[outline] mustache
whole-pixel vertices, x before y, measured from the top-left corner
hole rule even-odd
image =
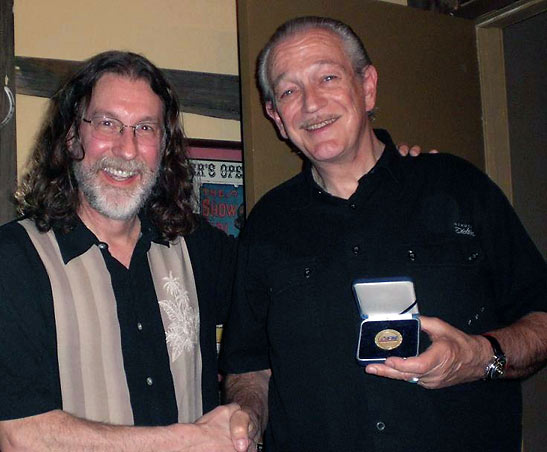
[[[135,171],[143,173],[150,171],[144,162],[140,160],[127,160],[110,156],[104,156],[98,160],[91,166],[90,171],[96,172],[107,168],[111,168],[122,171],[135,172]]]
[[[299,127],[302,129],[306,129],[318,124],[331,121],[333,122],[339,118],[339,115],[322,115],[309,119],[308,119],[302,122]]]

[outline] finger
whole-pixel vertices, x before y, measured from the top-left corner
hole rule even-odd
[[[404,381],[418,385],[428,389],[432,389],[442,387],[442,378],[435,369],[431,369],[427,372],[423,373],[422,372],[404,371],[400,371],[386,366],[386,368],[378,368],[376,375],[383,377]]]
[[[375,364],[367,366],[365,369],[367,373],[381,377],[404,381],[421,386],[427,389],[434,389],[442,386],[440,378],[435,372],[426,373],[406,371],[399,371],[388,366]]]
[[[438,318],[424,316],[420,316],[420,320],[421,330],[428,334],[431,339],[441,336],[449,336],[453,335],[456,331],[456,329],[446,322]]]
[[[416,373],[402,372],[398,370],[383,364],[374,364],[366,366],[365,371],[369,374],[392,379],[408,381],[418,376]]]
[[[409,152],[409,146],[405,143],[399,143],[397,147],[399,152],[402,156],[407,156]]]
[[[194,422],[197,424],[204,424],[219,416],[226,416],[228,419],[235,412],[240,409],[239,405],[235,403],[230,403],[230,404],[219,406],[205,414]]]
[[[420,155],[421,151],[421,147],[417,145],[413,145],[410,149],[409,153],[410,153],[411,156],[416,156]]]
[[[245,411],[237,410],[230,418],[230,433],[233,445],[238,452],[246,452],[251,442],[248,434],[254,429],[250,417]]]
[[[410,375],[415,376],[422,376],[430,372],[433,367],[433,361],[434,357],[430,350],[427,350],[418,356],[405,359],[397,357],[390,357],[384,362],[385,366],[403,374],[406,376]]]

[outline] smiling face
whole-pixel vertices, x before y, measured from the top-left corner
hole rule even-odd
[[[86,153],[83,161],[74,161],[74,172],[81,194],[80,216],[86,215],[90,208],[104,217],[119,220],[127,220],[135,216],[148,198],[157,178],[161,154],[161,133],[151,142],[140,139],[134,133],[132,127],[125,127],[122,133],[107,138],[98,136],[92,124],[83,121],[79,127],[80,145]],[[146,80],[130,78],[114,74],[104,74],[94,86],[89,104],[84,114],[85,119],[99,118],[116,119],[127,125],[150,124],[163,124],[163,105],[161,100],[152,90]],[[78,146],[76,142],[72,147]]]
[[[344,48],[342,40],[333,32],[323,29],[312,29],[300,32],[287,38],[274,48],[271,55],[269,73],[275,96],[275,105],[271,102],[266,103],[267,113],[275,122],[282,136],[289,139],[314,163],[352,161],[359,153],[367,152],[365,145],[365,136],[367,132],[367,111],[374,109],[376,94],[376,72],[373,66],[368,66],[362,74],[355,74],[351,61]]]

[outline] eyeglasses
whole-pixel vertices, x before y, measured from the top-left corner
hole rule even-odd
[[[146,145],[157,144],[161,129],[159,123],[140,123],[136,125],[127,125],[116,119],[105,117],[94,117],[90,119],[82,118],[82,121],[91,125],[92,127],[92,136],[97,139],[112,141],[122,135],[125,128],[129,128],[133,129],[134,136],[138,139],[139,142]]]

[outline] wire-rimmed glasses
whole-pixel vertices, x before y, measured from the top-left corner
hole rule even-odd
[[[144,145],[151,145],[158,144],[161,130],[160,124],[153,122],[144,122],[133,125],[129,125],[125,124],[118,119],[101,116],[97,116],[90,119],[82,118],[82,121],[92,126],[92,136],[97,139],[107,141],[111,141],[115,140],[121,136],[125,128],[129,128],[133,129],[134,136],[137,138],[138,142]]]

